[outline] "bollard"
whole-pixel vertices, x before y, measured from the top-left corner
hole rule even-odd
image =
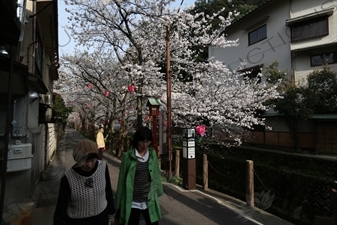
[[[203,154],[203,188],[204,190],[208,190],[208,166],[207,155],[205,154]]]
[[[247,164],[246,165],[246,202],[248,206],[253,207],[254,207],[254,172],[253,161],[251,160],[246,160]]]
[[[175,175],[178,179],[179,176],[180,166],[180,151],[178,150],[176,150],[175,166]]]

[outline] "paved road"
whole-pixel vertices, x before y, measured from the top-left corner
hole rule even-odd
[[[213,225],[217,224],[230,225],[254,225],[258,224],[273,225],[292,225],[290,223],[263,211],[252,209],[246,206],[244,202],[211,190],[205,192],[199,187],[195,190],[191,191],[183,189],[175,185],[164,183],[164,194],[160,199],[163,217],[159,225]],[[72,150],[76,143],[84,137],[76,131],[68,128],[51,163],[46,172],[47,179],[39,184],[35,191],[31,202],[35,203],[30,212],[26,214],[22,217],[18,216],[16,220],[12,221],[12,225],[19,224],[23,224],[22,220],[28,221],[27,225],[52,225],[52,221],[58,192],[60,178],[62,177],[65,170],[73,165]],[[102,158],[109,164],[109,169],[113,191],[116,191],[120,161],[111,155],[105,152]],[[142,220],[141,225],[146,224]]]

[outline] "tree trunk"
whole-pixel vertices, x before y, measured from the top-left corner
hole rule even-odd
[[[293,147],[296,152],[300,152],[301,150],[300,143],[299,145],[298,132],[298,125],[297,118],[293,119],[294,118],[285,118],[286,123],[290,131],[293,142]]]

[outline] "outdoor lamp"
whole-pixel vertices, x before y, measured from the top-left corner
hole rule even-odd
[[[158,99],[153,98],[149,98],[148,101],[147,106],[149,106],[149,113],[150,111],[149,115],[152,116],[159,116],[159,108],[161,104],[160,100]]]
[[[31,91],[29,93],[29,100],[31,105],[36,99],[39,99],[39,96],[37,92]]]

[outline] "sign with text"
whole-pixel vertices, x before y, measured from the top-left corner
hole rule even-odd
[[[195,129],[183,129],[183,158],[190,159],[195,159]]]

